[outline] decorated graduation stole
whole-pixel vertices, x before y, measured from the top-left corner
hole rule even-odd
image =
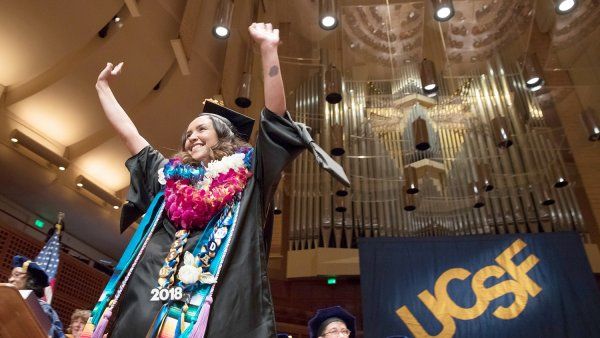
[[[205,168],[196,169],[173,159],[159,173],[159,183],[166,184],[165,193],[160,193],[156,196],[126,249],[82,333],[82,337],[101,338],[105,331],[114,308],[126,284],[151,237],[164,210],[169,218],[179,229],[170,250],[160,271],[157,285],[161,290],[173,287],[181,288],[182,294],[181,300],[171,300],[164,304],[148,332],[148,337],[204,337],[214,290],[235,229],[242,195],[247,181],[252,174],[250,171],[253,148],[243,148],[237,153],[212,162]],[[180,257],[190,229],[205,229],[193,252],[184,252],[184,264],[175,278]]]

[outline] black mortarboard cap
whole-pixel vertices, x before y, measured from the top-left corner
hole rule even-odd
[[[13,257],[12,262],[12,266],[13,268],[17,267],[22,268],[25,263],[29,261],[26,270],[27,274],[33,279],[36,284],[46,288],[49,285],[48,276],[44,270],[40,266],[34,262],[29,260],[28,258],[23,256],[18,255]]]
[[[222,105],[216,103],[211,100],[205,100],[203,112],[208,113],[214,114],[222,117],[226,119],[234,126],[236,134],[242,139],[247,142],[249,141],[251,135],[255,120],[233,110]]]
[[[350,334],[350,338],[355,338],[355,317],[343,308],[340,306],[331,307],[317,310],[317,312],[314,317],[310,319],[308,323],[309,333],[309,338],[315,338],[319,337],[319,330],[322,324],[328,319],[334,317],[341,319],[345,323],[347,327],[351,332]]]

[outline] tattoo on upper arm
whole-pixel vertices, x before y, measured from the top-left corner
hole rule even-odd
[[[278,75],[279,71],[279,70],[278,66],[275,65],[273,66],[269,69],[269,73],[268,73],[270,77],[274,77],[274,76]]]

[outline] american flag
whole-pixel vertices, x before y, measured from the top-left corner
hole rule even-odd
[[[46,273],[49,279],[49,286],[45,290],[45,297],[47,303],[51,303],[55,281],[56,274],[58,269],[60,248],[60,239],[59,237],[60,231],[55,231],[54,233],[46,243],[42,250],[39,253],[34,262],[39,265]]]

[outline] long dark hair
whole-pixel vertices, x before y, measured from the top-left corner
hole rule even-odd
[[[218,138],[217,144],[211,148],[213,153],[211,160],[219,160],[225,156],[234,154],[238,149],[251,146],[248,143],[237,136],[235,127],[231,123],[230,121],[218,115],[210,113],[201,113],[198,117],[206,116],[210,118]],[[180,158],[183,163],[199,166],[201,164],[191,156],[189,152],[185,149],[185,145],[187,137],[187,132],[184,132],[181,138],[180,151],[173,156]]]

